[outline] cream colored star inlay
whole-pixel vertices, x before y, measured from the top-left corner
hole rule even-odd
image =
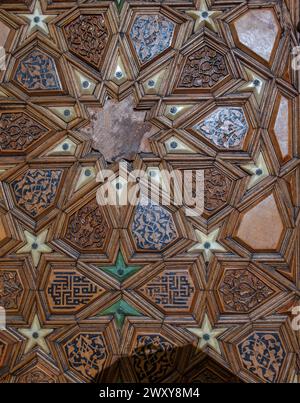
[[[24,336],[28,339],[27,342],[24,353],[26,353],[25,354],[33,349],[36,345],[40,347],[44,352],[49,353],[50,353],[50,351],[46,342],[45,337],[52,333],[54,329],[51,328],[43,329],[40,324],[38,317],[35,315],[34,319],[31,325],[31,328],[19,328],[18,331]]]
[[[26,34],[27,37],[33,33],[37,31],[39,31],[45,34],[45,35],[49,35],[49,31],[48,24],[50,21],[56,17],[56,15],[44,15],[39,1],[36,1],[35,6],[33,13],[34,14],[17,14],[28,23],[28,28]]]
[[[217,241],[218,236],[219,232],[219,227],[211,232],[207,235],[196,229],[195,230],[195,234],[198,241],[198,243],[188,250],[189,254],[191,252],[202,252],[204,256],[205,261],[207,262],[211,259],[212,255],[212,252],[224,252],[226,251],[224,247],[220,244]]]
[[[201,0],[200,2],[199,9],[197,10],[190,10],[185,12],[192,17],[195,21],[194,26],[194,32],[198,31],[201,27],[206,26],[212,30],[216,32],[217,32],[217,26],[214,20],[217,17],[223,12],[219,11],[209,11],[205,0]]]
[[[47,236],[48,232],[48,228],[36,236],[32,234],[25,230],[24,233],[27,242],[22,248],[17,251],[17,254],[27,253],[31,253],[31,254],[35,268],[36,267],[38,266],[40,259],[42,253],[48,253],[52,252],[52,249],[45,243]]]
[[[217,353],[221,354],[220,345],[219,347],[219,342],[216,338],[227,330],[227,328],[213,328],[208,318],[207,314],[205,314],[204,320],[201,328],[187,328],[188,331],[199,338],[199,341],[197,347],[198,349],[202,349],[206,346],[211,346]]]

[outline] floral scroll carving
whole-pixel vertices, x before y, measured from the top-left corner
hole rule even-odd
[[[91,379],[95,379],[102,369],[105,363],[107,357],[107,353],[105,347],[102,335],[98,333],[97,334],[91,333],[81,333],[70,341],[65,345],[65,350],[71,367],[85,377]]]
[[[231,181],[224,175],[218,170],[214,168],[210,168],[205,170],[204,178],[205,194],[204,192],[205,204],[205,208],[210,211],[217,209],[222,206],[227,202],[228,195],[230,190]]]
[[[6,270],[4,271],[0,271],[0,306],[4,307],[7,310],[11,310],[18,309],[20,301],[23,291],[23,287],[21,283],[17,271],[10,271]]]
[[[42,213],[54,203],[58,189],[62,176],[62,170],[40,170],[30,169],[23,175],[17,178],[11,185],[18,205],[21,208],[32,217],[36,217]]]

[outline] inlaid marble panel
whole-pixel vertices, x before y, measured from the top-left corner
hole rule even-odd
[[[251,9],[246,12],[233,23],[237,32],[239,42],[267,61],[270,61],[271,55],[279,32],[279,28],[274,11],[266,8],[267,9]]]
[[[59,78],[55,60],[44,52],[38,49],[34,49],[18,61],[17,69],[14,77],[15,81],[28,91],[57,91],[62,89],[61,83]]]
[[[6,42],[10,33],[10,28],[5,24],[1,21],[0,22],[0,45],[1,47],[5,47]]]

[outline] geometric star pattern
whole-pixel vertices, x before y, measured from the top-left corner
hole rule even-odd
[[[299,331],[295,328],[300,286],[300,247],[299,84],[293,52],[297,45],[299,1],[261,0],[243,3],[235,0],[210,1],[174,0],[133,1],[45,1],[20,0],[0,3],[0,47],[6,51],[5,68],[0,71],[0,306],[6,309],[6,332],[0,332],[1,382],[179,382],[212,382],[287,383],[300,381],[299,352]],[[144,184],[149,177],[156,185],[152,203],[111,205],[99,189],[110,181],[122,199],[127,187],[133,199],[140,193],[146,199]],[[190,188],[193,201],[199,187],[198,170],[203,171],[203,209],[179,202],[180,174],[189,171],[191,180],[181,188]],[[161,184],[165,196],[170,175],[170,202],[155,197]],[[127,179],[120,181],[119,162],[130,171]]]
[[[25,348],[24,354],[25,354],[35,347],[36,345],[40,347],[41,349],[47,353],[49,353],[49,349],[46,342],[45,338],[54,331],[52,330],[54,329],[43,329],[40,324],[40,323],[38,318],[36,314],[30,328],[31,329],[23,328],[18,329],[20,333],[28,339]]]
[[[45,243],[45,241],[47,237],[48,230],[47,229],[42,232],[36,236],[32,234],[27,231],[24,231],[24,235],[26,239],[27,243],[21,249],[17,250],[17,253],[20,254],[27,253],[31,253],[32,258],[34,266],[38,266],[40,259],[42,253],[49,253],[53,250]]]

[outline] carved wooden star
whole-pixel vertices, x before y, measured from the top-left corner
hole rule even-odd
[[[219,342],[216,338],[227,330],[227,328],[213,328],[208,318],[207,314],[205,314],[204,320],[201,328],[188,328],[186,329],[199,338],[199,342],[198,343],[197,348],[201,349],[208,345],[210,346],[221,355],[220,345],[219,347]]]
[[[198,252],[198,251],[203,253],[205,261],[208,262],[212,256],[212,252],[222,252],[226,251],[224,247],[217,242],[217,240],[219,232],[219,227],[211,232],[207,235],[196,229],[195,230],[195,234],[197,238],[198,242],[198,243],[188,250],[189,254],[191,252]]]
[[[198,31],[201,27],[206,26],[212,30],[216,32],[217,32],[217,26],[214,20],[214,19],[222,13],[221,11],[209,11],[206,3],[205,0],[201,0],[200,5],[198,10],[190,10],[185,12],[192,17],[195,21],[194,26],[194,32]]]
[[[25,349],[25,354],[31,350],[37,345],[41,348],[44,352],[49,353],[50,351],[46,342],[45,337],[52,333],[54,329],[45,329],[41,328],[39,320],[36,314],[35,316],[32,323],[31,328],[22,328],[18,329],[19,332],[28,339]]]
[[[39,31],[46,35],[49,35],[48,23],[54,18],[57,16],[55,15],[44,15],[39,1],[36,1],[35,6],[33,13],[34,14],[19,14],[19,16],[25,20],[29,25],[26,34],[27,37],[31,35],[33,33],[37,31]]]
[[[47,237],[48,229],[46,229],[38,235],[36,236],[32,234],[25,230],[24,233],[27,242],[22,248],[17,251],[17,254],[26,253],[31,253],[31,254],[33,261],[35,267],[37,267],[42,253],[48,253],[52,252],[52,249],[47,245],[45,243]]]

